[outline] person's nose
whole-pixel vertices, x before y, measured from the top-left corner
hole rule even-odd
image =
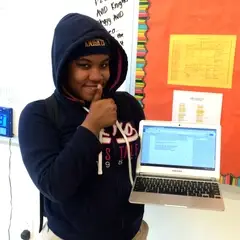
[[[100,83],[104,80],[104,77],[101,71],[101,69],[97,68],[92,68],[89,74],[89,80],[93,82]]]

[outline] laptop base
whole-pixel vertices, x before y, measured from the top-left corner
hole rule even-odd
[[[129,199],[130,202],[136,204],[152,204],[163,205],[171,207],[193,208],[198,209],[209,210],[220,211],[224,211],[225,209],[224,204],[222,199],[209,199],[198,197],[192,197],[173,195],[169,195],[161,194],[157,195],[153,193],[132,192],[132,193]]]
[[[202,197],[184,196],[178,195],[157,193],[143,192],[132,191],[130,195],[129,201],[130,203],[139,204],[148,204],[163,205],[171,207],[178,207],[187,208],[200,209],[207,210],[220,211],[224,211],[225,209],[224,202],[222,198],[218,199],[219,198],[206,198]]]

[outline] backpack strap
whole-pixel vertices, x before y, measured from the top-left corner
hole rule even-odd
[[[49,118],[53,124],[58,130],[60,129],[59,114],[59,108],[58,103],[54,94],[52,94],[52,95],[45,99],[45,105],[47,113]]]
[[[45,99],[45,105],[48,116],[54,126],[59,130],[60,128],[60,123],[58,115],[59,113],[59,108],[58,103],[56,99],[54,94],[52,94],[52,95]],[[44,200],[43,196],[40,191],[40,213],[39,230],[39,234],[42,230],[43,226],[44,208]]]

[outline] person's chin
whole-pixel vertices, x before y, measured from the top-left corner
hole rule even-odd
[[[91,94],[87,93],[89,94],[84,94],[83,99],[84,101],[91,102],[94,96],[94,94]]]

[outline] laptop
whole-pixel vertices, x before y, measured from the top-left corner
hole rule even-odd
[[[221,126],[197,124],[178,123],[169,121],[158,121],[144,120],[140,122],[139,133],[141,140],[141,150],[137,163],[136,176],[132,190],[129,199],[130,203],[141,204],[159,204],[169,206],[203,209],[209,210],[224,211],[224,201],[219,187],[220,169],[221,131]]]

